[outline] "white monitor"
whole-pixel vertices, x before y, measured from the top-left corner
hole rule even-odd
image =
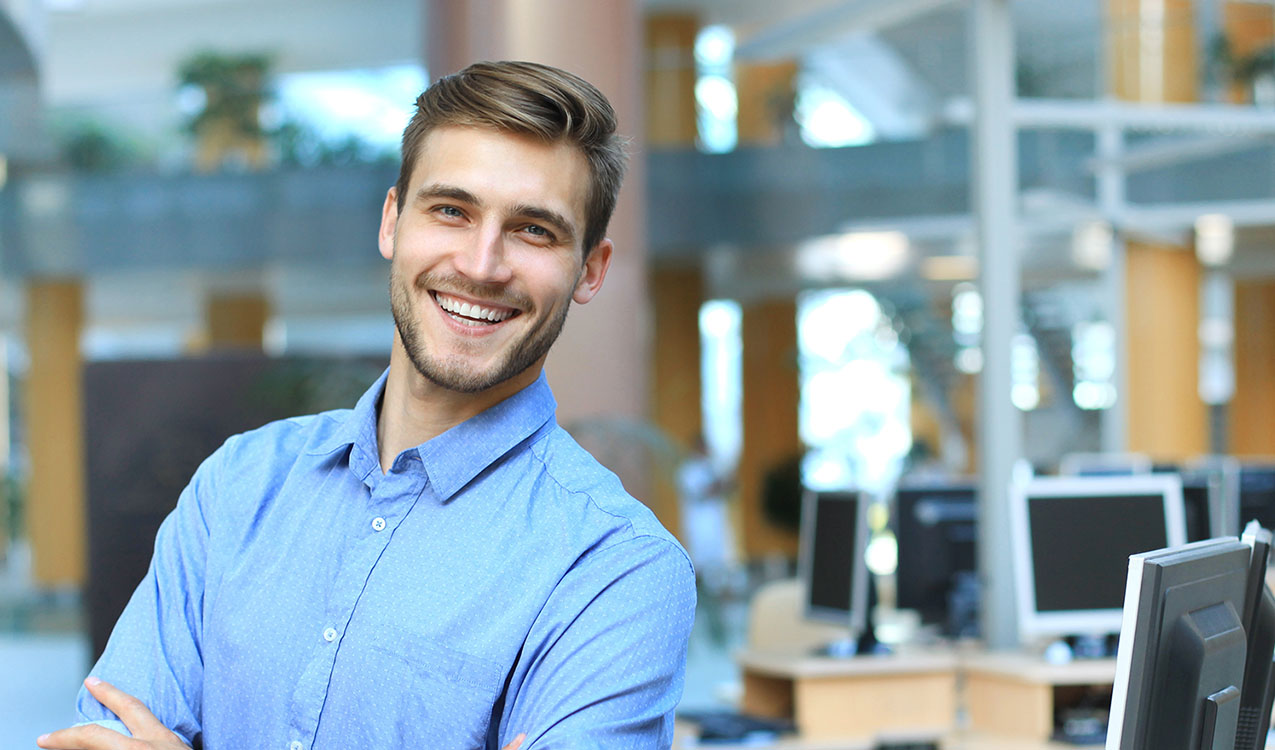
[[[1128,559],[1131,555],[1185,543],[1185,517],[1180,479],[1175,473],[1126,476],[1036,478],[1010,488],[1010,517],[1019,631],[1023,641],[1073,635],[1096,636],[1114,634],[1120,631]]]
[[[803,495],[800,544],[799,573],[805,587],[804,614],[806,618],[846,626],[852,639],[862,635],[867,627],[868,583],[865,553],[868,536],[867,506],[868,498],[862,493],[851,491],[807,491]]]

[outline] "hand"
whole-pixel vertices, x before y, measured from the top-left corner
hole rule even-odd
[[[527,735],[519,733],[513,741],[504,747],[503,750],[518,750]]]
[[[116,714],[133,735],[131,739],[116,731],[94,724],[67,728],[39,737],[36,744],[41,748],[63,750],[191,750],[179,737],[164,726],[140,700],[95,677],[88,677],[84,683],[89,692],[104,706]]]

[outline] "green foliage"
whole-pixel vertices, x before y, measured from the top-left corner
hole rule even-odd
[[[397,151],[380,148],[351,133],[336,141],[327,141],[310,126],[301,122],[289,120],[270,132],[269,136],[278,154],[280,164],[287,166],[344,166],[357,164],[397,162]]]
[[[122,133],[99,122],[90,120],[77,120],[55,127],[56,136],[63,161],[75,171],[99,173],[117,171],[141,160],[141,150]]]
[[[250,54],[234,55],[205,51],[189,57],[178,68],[179,85],[198,87],[204,94],[203,106],[186,122],[189,132],[198,133],[213,124],[229,124],[242,135],[255,136],[263,134],[259,116],[261,106],[274,96],[268,86],[271,63],[270,56],[263,54]]]
[[[22,485],[14,474],[8,474],[0,478],[0,530],[7,534],[9,539],[15,540],[23,536],[25,524],[24,503],[24,493]]]

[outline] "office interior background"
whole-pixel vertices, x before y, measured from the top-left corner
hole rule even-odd
[[[701,609],[689,657],[686,706],[728,706],[738,698],[739,676],[729,654],[747,639],[750,597],[763,583],[795,575],[801,489],[854,489],[873,499],[868,565],[880,589],[883,639],[907,640],[924,628],[904,611],[887,611],[897,551],[889,518],[895,486],[921,475],[965,478],[978,486],[981,539],[1009,537],[1003,499],[1014,471],[1054,472],[1069,454],[1183,466],[1216,455],[1260,466],[1275,446],[1275,8],[1269,0],[589,0],[309,0],[0,0],[0,746],[16,747],[70,719],[71,699],[94,651],[93,608],[117,606],[95,579],[148,558],[150,535],[197,461],[230,433],[281,415],[349,404],[385,364],[391,337],[386,268],[374,247],[380,204],[397,171],[397,138],[426,82],[479,59],[536,59],[581,73],[610,96],[632,141],[633,163],[611,231],[619,251],[602,295],[573,314],[548,366],[563,423],[702,560]],[[981,545],[983,638],[996,647],[1016,645],[1012,587],[1006,545]],[[688,498],[687,467],[696,462],[713,477],[713,499]]]

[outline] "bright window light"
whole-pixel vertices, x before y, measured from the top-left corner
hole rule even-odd
[[[722,153],[732,151],[737,143],[737,94],[733,79],[734,34],[727,26],[706,26],[698,33],[695,45],[695,55],[697,80],[695,90],[698,114],[698,148],[709,153]]]
[[[719,470],[725,473],[733,472],[742,446],[742,312],[738,303],[730,300],[710,300],[701,307],[699,318],[701,350],[702,409],[705,438],[709,453]]]
[[[277,79],[279,118],[301,123],[315,131],[322,140],[333,142],[354,136],[374,147],[393,149],[397,147],[403,131],[414,110],[415,99],[428,84],[424,69],[418,65],[402,65],[376,69],[282,74]]]
[[[870,491],[884,491],[897,477],[911,442],[909,422],[911,397],[906,348],[893,331],[892,322],[872,295],[864,290],[837,289],[803,293],[798,300],[798,332],[801,391],[799,423],[800,438],[811,449],[803,463],[803,477],[809,486],[821,488],[853,487]],[[891,335],[881,335],[888,328]]]
[[[813,84],[799,86],[796,107],[796,118],[801,128],[801,135],[804,142],[813,147],[841,147],[861,145],[871,142],[875,134],[870,123],[842,97],[830,89]]]

